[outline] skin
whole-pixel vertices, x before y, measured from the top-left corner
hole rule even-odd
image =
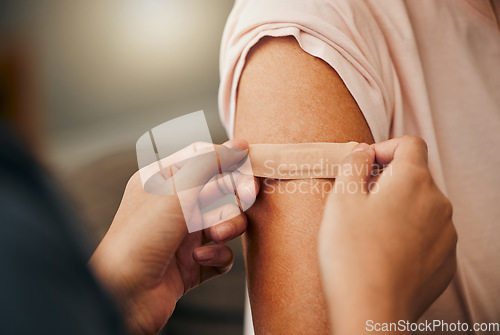
[[[130,180],[127,186],[120,206],[109,230],[88,263],[99,279],[115,297],[123,309],[126,325],[132,334],[156,334],[161,330],[172,313],[178,299],[188,291],[209,280],[227,272],[231,268],[233,261],[232,250],[223,244],[242,234],[246,227],[246,217],[238,211],[236,216],[220,224],[201,231],[188,234],[180,202],[176,195],[154,195],[146,192],[143,187],[138,172]],[[180,181],[183,171],[187,171],[188,180],[193,181],[194,185],[202,185],[219,172],[217,165],[214,170],[194,160],[195,170],[187,162],[174,176],[175,181]],[[224,145],[242,150],[236,153],[226,150],[224,154],[218,149],[221,168],[231,166],[245,158],[248,142],[232,140]],[[228,192],[227,179],[221,179],[220,185],[210,184],[213,190],[199,189],[192,199],[196,204],[199,198],[201,202],[213,196],[215,191]],[[255,188],[255,182],[252,178],[236,182],[237,186]],[[225,211],[232,208],[221,207],[219,212],[213,213],[216,218],[224,217]],[[249,195],[239,194],[243,201],[249,201]],[[197,151],[188,149],[188,153]],[[211,241],[217,243],[208,245]]]
[[[247,211],[249,225],[245,237],[245,244],[249,294],[256,334],[329,334],[330,330],[326,299],[323,293],[317,253],[317,240],[326,196],[314,191],[271,193],[272,187],[277,185],[293,187],[298,181],[273,181],[266,185],[261,179],[261,191],[255,205]],[[351,141],[374,143],[370,131],[356,103],[338,75],[328,64],[304,52],[292,37],[286,38],[265,38],[256,45],[249,56],[239,84],[235,132],[236,137],[247,139],[249,143],[346,142]],[[331,185],[332,180],[318,180],[320,187]]]
[[[421,139],[411,136],[405,136],[376,144],[371,147],[366,144],[359,144],[341,165],[356,168],[347,170],[356,172],[341,174],[337,179],[337,185],[360,185],[354,191],[346,192],[347,188],[338,187],[331,192],[328,198],[319,237],[319,255],[325,290],[329,305],[333,334],[366,334],[366,323],[368,319],[381,324],[408,320],[414,322],[447,287],[456,271],[456,250],[457,236],[452,221],[452,206],[433,181],[427,163],[427,147]],[[370,170],[376,158],[377,164],[389,164],[378,177],[371,177]]]

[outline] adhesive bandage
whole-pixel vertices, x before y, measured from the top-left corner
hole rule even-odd
[[[249,148],[249,155],[254,176],[267,178],[280,179],[298,179],[321,178],[335,178],[339,171],[341,160],[352,151],[357,142],[350,142],[346,143],[310,143],[288,144],[252,144]]]

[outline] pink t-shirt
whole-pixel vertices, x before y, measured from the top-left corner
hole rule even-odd
[[[500,35],[488,0],[286,0],[237,0],[224,32],[221,53],[221,81],[219,100],[221,116],[231,137],[233,133],[236,90],[247,52],[262,36],[294,36],[306,52],[322,59],[337,71],[362,111],[375,140],[380,141],[406,134],[415,134],[425,139],[429,147],[429,164],[435,180],[454,205],[454,220],[459,236],[457,276],[445,292],[426,313],[423,318],[449,321],[480,322],[500,322],[500,174],[497,170],[500,166]],[[500,0],[494,0],[498,11]]]

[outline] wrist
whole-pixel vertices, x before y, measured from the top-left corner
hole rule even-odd
[[[129,293],[125,287],[121,274],[122,270],[113,266],[120,263],[117,260],[112,258],[112,254],[106,253],[106,249],[101,243],[89,260],[87,264],[103,288],[107,290],[122,310],[127,308],[129,298],[127,297]]]
[[[397,324],[401,320],[410,320],[408,310],[408,306],[402,306],[397,295],[384,293],[379,290],[372,289],[368,291],[357,290],[343,291],[349,293],[344,293],[329,297],[330,307],[330,315],[333,333],[340,334],[408,334],[404,332],[391,331],[377,332],[378,327],[374,327],[375,324]]]
[[[133,305],[132,305],[131,300],[117,278],[117,269],[113,269],[109,261],[108,255],[105,255],[104,249],[100,245],[88,262],[88,265],[101,285],[111,296],[115,301],[118,308],[120,309],[125,327],[126,327],[131,335],[141,334],[145,334],[147,333],[139,326],[144,323],[137,320],[138,316]]]

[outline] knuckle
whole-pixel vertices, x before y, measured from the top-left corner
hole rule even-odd
[[[459,239],[459,237],[455,227],[452,222],[453,231],[452,234],[453,238],[454,248],[455,250]]]
[[[127,182],[127,183],[126,187],[130,187],[138,183],[142,183],[140,173],[140,171],[136,171],[129,179]]]
[[[412,164],[412,172],[416,177],[420,179],[421,182],[428,182],[432,180],[432,177],[429,170],[424,166],[416,165]]]
[[[445,230],[445,235],[444,235],[447,242],[446,242],[448,246],[449,254],[450,255],[454,257],[456,256],[456,252],[458,240],[458,235],[455,227],[452,221],[448,219],[447,224]]]
[[[444,260],[443,261],[443,265],[445,265],[446,273],[447,271],[446,281],[451,281],[455,275],[457,270],[457,265],[456,246],[456,242],[452,241],[453,243],[449,245],[449,250]]]
[[[458,240],[458,235],[454,224],[453,223],[451,219],[450,219],[446,221],[446,231],[448,234],[452,243],[455,246],[457,244]]]
[[[128,182],[139,179],[140,181],[140,170],[136,170],[138,171],[135,171],[131,177],[130,177]]]
[[[457,262],[456,255],[454,252],[450,260],[450,267],[449,280],[452,280],[456,273],[457,269]]]
[[[435,186],[433,178],[429,170],[425,167],[419,167],[421,168],[417,168],[416,173],[419,179],[419,182],[423,184],[423,186],[428,187],[433,187]]]
[[[428,186],[434,183],[431,175],[430,172],[426,166],[418,165],[411,163],[407,162],[405,168],[407,172],[409,177],[410,177],[418,184],[420,184],[424,186]]]
[[[442,207],[445,214],[448,218],[452,217],[453,213],[453,206],[451,202],[447,197],[443,196],[444,198]]]
[[[427,144],[422,138],[415,135],[404,135],[403,138],[403,140],[408,142],[412,144],[413,145],[421,147],[423,149],[427,152],[428,151],[428,147]]]
[[[406,141],[413,143],[422,145],[426,145],[425,141],[420,137],[415,135],[404,135],[403,138]]]

